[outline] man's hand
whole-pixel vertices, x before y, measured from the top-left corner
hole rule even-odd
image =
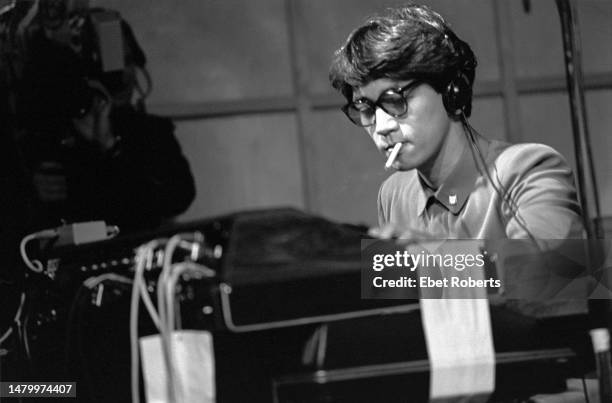
[[[368,233],[370,236],[382,239],[396,239],[403,243],[408,243],[425,240],[434,240],[441,239],[434,234],[409,228],[401,228],[392,223],[388,223],[380,227],[374,227],[369,229]]]
[[[95,81],[89,81],[88,85],[96,91],[91,109],[83,117],[71,119],[76,130],[82,138],[88,141],[99,145],[102,151],[106,151],[112,148],[116,141],[112,131],[110,119],[110,113],[112,105],[112,101],[110,95],[100,83]]]

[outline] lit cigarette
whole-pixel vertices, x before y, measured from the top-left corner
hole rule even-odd
[[[396,143],[394,147],[385,164],[385,169],[390,169],[392,166],[394,162],[397,157],[402,146],[402,143]]]

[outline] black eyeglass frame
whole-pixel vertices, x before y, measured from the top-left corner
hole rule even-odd
[[[406,114],[408,110],[408,105],[406,92],[413,90],[426,81],[420,80],[414,80],[409,83],[396,89],[392,88],[385,90],[376,101],[372,101],[367,98],[361,98],[355,101],[349,102],[340,108],[352,123],[360,127],[369,127],[375,125],[376,121],[376,108],[379,107],[386,113],[393,117],[398,118]],[[391,92],[401,96],[402,106],[402,111],[399,113],[395,113],[386,109],[381,100],[388,92]],[[374,111],[372,118],[372,123],[366,125],[362,124],[361,112],[355,107],[356,101],[366,104]],[[352,106],[356,112],[355,120],[351,115],[349,110]]]

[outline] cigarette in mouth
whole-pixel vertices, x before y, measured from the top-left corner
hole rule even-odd
[[[402,146],[402,143],[396,143],[391,152],[385,164],[385,169],[390,169],[392,166],[394,162],[397,157]]]

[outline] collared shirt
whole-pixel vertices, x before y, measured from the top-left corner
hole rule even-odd
[[[581,238],[582,234],[582,222],[571,170],[564,158],[550,146],[529,143],[512,145],[479,137],[477,143],[478,153],[474,148],[466,147],[461,158],[449,176],[435,192],[426,186],[416,170],[394,173],[381,185],[378,201],[379,223],[383,225],[390,222],[401,228],[410,229],[445,238],[497,239],[510,238],[516,239],[533,237],[543,239]]]

